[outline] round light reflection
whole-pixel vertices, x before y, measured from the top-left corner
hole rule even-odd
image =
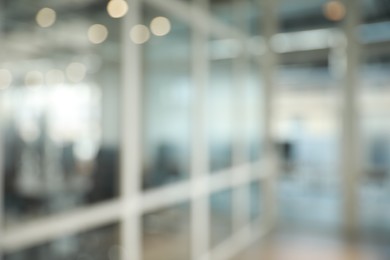
[[[91,43],[97,44],[101,43],[105,41],[108,35],[108,31],[106,27],[104,25],[100,24],[93,24],[88,30],[88,38]]]
[[[52,26],[55,22],[56,18],[56,13],[53,9],[49,8],[44,8],[39,11],[38,12],[36,16],[36,21],[39,26],[44,28]]]
[[[110,16],[114,18],[118,18],[122,17],[127,13],[128,9],[128,5],[126,1],[122,0],[110,0],[107,6],[107,11]]]
[[[148,41],[150,37],[150,33],[148,27],[147,27],[144,25],[138,24],[133,27],[130,32],[130,37],[133,42],[137,44],[142,44]]]
[[[160,17],[162,16],[154,18],[151,22],[150,27],[152,33],[157,36],[163,36],[169,33],[171,29],[171,24],[169,20],[165,17]]]
[[[64,74],[61,70],[53,69],[49,71],[45,74],[46,84],[50,86],[52,85],[56,85],[63,84],[65,80],[65,78]]]
[[[70,81],[74,83],[80,82],[81,81],[85,78],[86,74],[86,68],[84,64],[74,62],[70,64],[69,64],[66,69],[66,75],[69,80]]]
[[[326,18],[332,21],[338,21],[342,20],[345,16],[346,12],[345,6],[341,2],[337,1],[331,1],[327,3],[326,3],[323,11]]]
[[[37,71],[31,71],[27,73],[25,77],[25,85],[28,86],[39,86],[43,84],[44,80],[43,74],[41,72]]]
[[[12,75],[9,70],[4,69],[0,69],[0,89],[4,89],[9,87],[12,81]]]

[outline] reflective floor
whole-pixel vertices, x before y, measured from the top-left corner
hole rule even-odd
[[[256,241],[253,245],[236,256],[233,260],[256,260],[260,259],[273,260],[354,260],[383,260],[390,259],[389,253],[385,243],[381,244],[376,241],[363,240],[359,242],[349,243],[345,241],[338,236],[329,234],[323,235],[293,231],[283,231],[275,234],[264,241],[260,240]]]

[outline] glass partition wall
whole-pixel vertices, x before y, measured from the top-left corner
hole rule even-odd
[[[0,104],[1,148],[0,170],[0,256],[7,260],[40,259],[179,259],[227,259],[271,228],[263,220],[269,204],[262,202],[270,190],[262,189],[265,180],[273,178],[273,171],[261,161],[268,150],[264,147],[264,122],[263,84],[260,62],[261,53],[260,24],[261,3],[254,0],[236,1],[194,1],[174,0],[164,1],[116,0],[50,1],[40,0],[30,4],[23,0],[13,1],[2,0],[0,10]]]
[[[0,0],[0,256],[7,260],[42,259],[181,259],[229,259],[252,241],[266,234],[279,219],[282,225],[337,230],[352,234],[362,228],[367,232],[389,230],[388,214],[385,210],[388,198],[388,103],[387,99],[389,42],[387,5],[378,0],[300,0],[288,1],[260,0],[111,0],[50,1]],[[365,57],[360,68],[359,56]]]
[[[360,80],[358,101],[359,107],[359,135],[361,139],[361,164],[359,190],[360,210],[359,208],[360,223],[366,238],[374,241],[381,246],[387,245],[390,238],[390,217],[387,209],[389,204],[389,184],[390,178],[389,151],[389,126],[390,112],[389,108],[390,96],[390,77],[388,72],[390,68],[390,53],[389,49],[390,39],[390,25],[389,4],[379,1],[368,1],[367,5],[362,11],[362,23],[358,26],[359,41],[362,46],[362,64],[359,71],[359,82]]]
[[[389,4],[385,1],[369,0],[365,1],[355,0],[336,1],[318,0],[313,1],[296,0],[279,2],[280,32],[273,39],[273,45],[279,56],[277,92],[274,102],[275,110],[275,139],[281,159],[279,175],[279,204],[281,225],[294,228],[298,226],[327,233],[344,231],[351,236],[358,234],[382,246],[389,243],[389,215],[386,210],[389,200],[388,191],[389,149],[388,121],[389,111],[388,93],[389,77],[387,72],[389,67]]]
[[[116,29],[120,24],[118,20],[113,20],[96,4],[89,8],[75,5],[72,10],[62,7],[41,9],[39,5],[32,7],[21,7],[21,1],[15,3],[3,2],[3,19],[1,70],[2,85],[1,94],[1,114],[3,162],[2,170],[4,186],[4,212],[3,223],[7,228],[24,222],[112,199],[118,196],[119,130],[119,110],[118,103],[120,87],[119,73],[121,65],[120,52],[120,36]],[[96,12],[89,9],[96,8]]]
[[[292,1],[281,1],[279,6],[280,26],[280,32],[273,39],[274,47],[279,54],[279,62],[275,100],[275,137],[279,152],[282,159],[279,177],[279,199],[281,224],[286,228],[300,228],[319,231],[338,231],[342,225],[342,178],[340,167],[342,160],[340,156],[342,125],[341,108],[342,78],[341,71],[337,68],[333,57],[338,49],[337,34],[342,32],[341,21],[343,17],[333,20],[326,13],[327,6],[331,1],[316,0],[308,2],[297,0]],[[306,213],[311,210],[311,214]]]

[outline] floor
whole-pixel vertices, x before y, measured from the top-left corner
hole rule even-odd
[[[340,239],[333,236],[304,233],[289,232],[291,233],[282,233],[276,234],[264,240],[257,241],[247,249],[231,260],[258,260],[262,259],[267,260],[390,260],[390,255],[385,256],[385,250],[382,250],[373,244],[367,242],[363,243],[348,243],[344,242]]]

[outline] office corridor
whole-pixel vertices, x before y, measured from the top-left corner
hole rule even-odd
[[[390,0],[23,0],[0,0],[0,260],[328,260],[390,260],[390,86]],[[357,235],[353,244],[342,240],[342,235]]]
[[[318,260],[386,260],[390,257],[388,248],[386,253],[386,244],[379,248],[378,244],[374,245],[367,242],[353,243],[343,242],[341,239],[331,235],[318,236],[318,234],[304,234],[297,232],[284,232],[257,241],[231,260]]]

